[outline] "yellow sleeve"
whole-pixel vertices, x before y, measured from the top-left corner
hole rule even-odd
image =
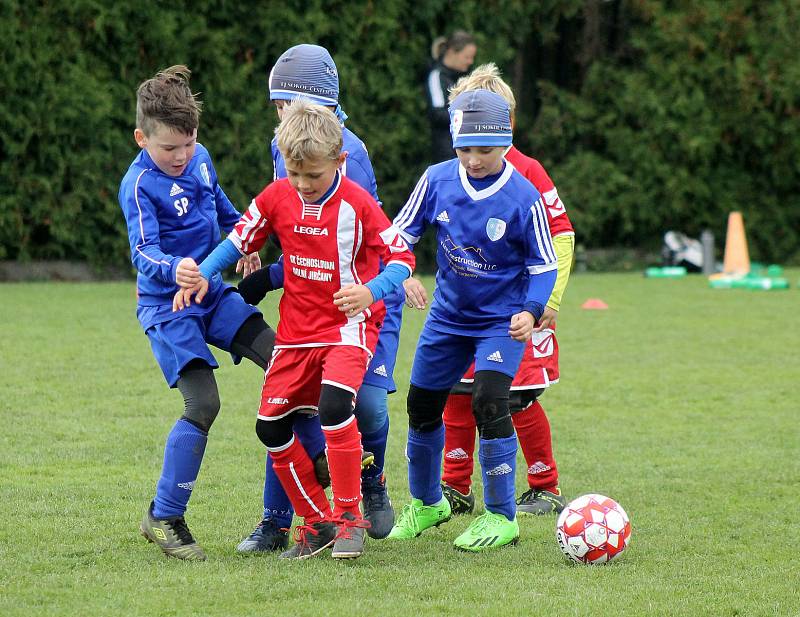
[[[558,268],[557,278],[552,293],[546,305],[552,309],[558,311],[560,307],[563,294],[566,288],[570,273],[573,259],[575,238],[573,234],[562,234],[553,238],[553,243],[557,258]]]

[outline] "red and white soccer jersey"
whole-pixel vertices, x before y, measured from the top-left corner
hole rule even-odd
[[[558,346],[554,329],[547,329],[541,332],[534,332],[530,341],[528,341],[518,370],[512,383],[511,390],[519,390],[545,388],[559,380],[558,356]],[[510,163],[537,188],[544,201],[551,235],[554,238],[560,235],[574,235],[574,230],[563,203],[552,180],[538,161],[523,154],[512,145],[505,155],[506,160]],[[462,379],[462,383],[472,383],[474,379],[474,364],[468,370]]]
[[[347,284],[364,284],[379,274],[381,258],[385,264],[401,263],[413,271],[416,259],[398,232],[372,197],[360,186],[337,172],[334,190],[319,204],[306,204],[286,179],[273,182],[256,197],[228,237],[244,255],[261,249],[270,234],[274,233],[279,240],[284,257],[284,291],[279,307],[280,317],[276,337],[276,348],[345,345],[361,347],[371,354],[374,350],[379,326],[386,309],[380,300],[358,315],[349,318],[333,304],[333,294]]]

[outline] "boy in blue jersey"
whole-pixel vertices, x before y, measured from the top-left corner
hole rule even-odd
[[[355,412],[364,450],[374,454],[374,463],[363,470],[362,482],[364,518],[370,522],[369,535],[374,538],[385,538],[394,524],[394,511],[387,492],[383,471],[389,426],[387,394],[396,390],[392,376],[396,358],[404,295],[401,289],[384,298],[386,310],[377,347],[357,396]],[[360,139],[343,124],[347,117],[339,104],[339,80],[335,63],[327,50],[317,45],[302,44],[290,48],[279,57],[269,76],[269,94],[281,119],[286,105],[300,96],[332,109],[342,124],[343,152],[347,155],[341,169],[342,173],[368,191],[379,204],[376,180],[366,147]],[[286,548],[293,512],[290,501],[274,472],[272,458],[268,455],[266,465],[263,518],[253,532],[238,545],[238,552],[257,552]],[[267,292],[283,287],[283,267],[280,261],[245,278],[239,285],[239,291],[248,303],[257,305]],[[319,470],[325,468],[325,443],[318,417],[297,414],[293,429]],[[275,179],[287,177],[285,163],[275,138],[271,145]]]
[[[195,541],[186,524],[184,514],[199,472],[210,428],[221,406],[213,369],[219,367],[208,344],[230,352],[235,358],[246,357],[265,370],[271,356],[276,334],[266,325],[259,311],[245,302],[218,274],[210,283],[210,289],[204,300],[179,313],[172,311],[173,298],[180,285],[193,285],[201,280],[197,265],[219,244],[221,232],[229,233],[240,216],[219,185],[209,153],[196,139],[201,105],[189,88],[190,70],[180,65],[168,68],[142,83],[137,90],[137,126],[133,136],[141,149],[120,184],[119,201],[126,220],[133,264],[137,270],[137,315],[170,389],[177,387],[184,398],[184,412],[167,437],[162,470],[154,498],[144,516],[139,530],[148,540],[157,544],[166,555],[188,560],[205,560],[205,552]]]
[[[407,450],[411,503],[405,506],[388,538],[409,539],[450,519],[451,509],[440,487],[444,442],[443,411],[451,388],[475,360],[473,410],[480,435],[479,457],[482,469],[486,510],[454,542],[456,548],[476,552],[517,542],[519,535],[514,496],[514,473],[517,443],[509,410],[509,389],[536,320],[541,316],[556,279],[557,263],[540,193],[502,157],[513,141],[509,107],[501,96],[481,89],[460,94],[450,105],[452,139],[457,158],[428,168],[394,222],[408,243],[416,244],[428,224],[437,227],[437,271],[435,296],[417,346],[407,403],[409,422]]]

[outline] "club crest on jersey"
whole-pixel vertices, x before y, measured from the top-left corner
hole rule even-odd
[[[500,219],[490,218],[486,224],[486,232],[490,240],[497,241],[504,236],[506,229],[506,222]]]
[[[207,164],[203,162],[200,166],[200,169],[201,175],[208,186],[211,186],[210,176]]]
[[[458,109],[454,111],[452,115],[451,122],[451,133],[453,136],[458,135],[461,127],[463,123],[463,110]]]

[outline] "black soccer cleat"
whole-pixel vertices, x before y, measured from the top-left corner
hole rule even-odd
[[[471,490],[466,495],[442,482],[442,492],[444,496],[450,504],[451,508],[452,514],[469,514],[473,512],[475,504],[475,497]]]
[[[236,549],[238,553],[267,552],[287,549],[288,543],[289,529],[280,527],[272,518],[266,518],[261,521],[250,535],[239,543]]]

